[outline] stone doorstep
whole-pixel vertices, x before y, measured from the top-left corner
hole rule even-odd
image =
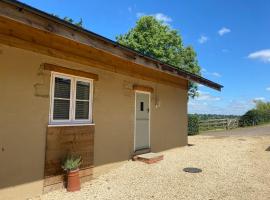
[[[139,155],[149,153],[151,152],[151,149],[149,148],[146,148],[137,150],[133,153],[133,157],[137,155]]]
[[[151,153],[147,153],[139,155],[134,156],[133,159],[135,161],[140,161],[144,162],[148,164],[151,164],[156,163],[164,159],[164,155],[156,153],[149,152]]]

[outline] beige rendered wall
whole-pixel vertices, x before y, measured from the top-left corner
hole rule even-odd
[[[22,199],[28,196],[32,196],[40,193],[43,185],[42,181],[44,164],[45,140],[46,124],[48,117],[48,111],[49,101],[48,97],[41,97],[35,96],[35,89],[34,85],[40,83],[40,84],[49,85],[47,82],[48,77],[44,79],[38,75],[38,71],[40,59],[29,52],[23,51],[16,49],[0,46],[0,108],[0,158],[1,162],[0,171],[0,200],[13,199]]]
[[[151,149],[156,152],[188,144],[187,143],[187,91],[182,89],[141,80],[105,71],[47,56],[16,48],[0,45],[0,89],[1,93],[0,104],[0,157],[1,161],[0,174],[0,200],[5,199],[21,199],[38,195],[42,193],[45,152],[45,146],[46,128],[48,124],[50,75],[48,72],[40,71],[40,65],[45,62],[71,68],[78,69],[98,74],[100,79],[94,83],[94,98],[93,117],[95,125],[94,154],[95,174],[111,169],[122,161],[129,159],[133,152],[134,124],[134,92],[132,88],[133,84],[138,84],[150,86],[154,88],[154,92],[151,96]],[[159,104],[158,109],[154,104]]]

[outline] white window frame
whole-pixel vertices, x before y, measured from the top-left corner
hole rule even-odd
[[[50,102],[49,124],[50,125],[70,125],[75,124],[73,125],[84,124],[92,124],[92,116],[93,96],[93,80],[91,79],[61,73],[55,72],[51,72]],[[57,120],[53,119],[54,106],[54,102],[55,96],[54,98],[55,83],[55,79],[56,77],[63,78],[71,80],[70,91],[70,102],[69,119],[67,120]],[[77,81],[80,81],[89,83],[89,89],[90,87],[89,96],[89,114],[88,119],[75,119],[76,105],[76,87]]]

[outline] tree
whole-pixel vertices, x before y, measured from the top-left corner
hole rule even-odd
[[[270,102],[264,102],[260,100],[255,100],[254,103],[256,103],[256,109],[262,111],[268,111],[266,110],[270,111]]]
[[[201,69],[198,64],[197,57],[195,52],[191,46],[184,47],[180,34],[175,30],[161,21],[156,20],[153,16],[143,16],[136,22],[136,26],[123,35],[116,36],[116,41],[123,45],[143,53],[144,54],[158,59],[163,62],[185,70],[198,75],[201,75],[200,70]],[[189,97],[193,98],[198,95],[197,91],[198,89],[197,84],[193,82],[189,82]]]
[[[62,19],[77,26],[82,27],[83,27],[83,21],[81,17],[80,20],[81,21],[76,22],[71,18],[66,16]],[[60,18],[59,16],[55,14],[50,14],[55,17]]]
[[[248,111],[242,116],[241,117],[239,122],[240,126],[249,126],[261,124],[268,123],[270,122],[270,102],[264,102],[260,100],[257,100],[253,102],[257,104],[256,105],[255,108]]]
[[[83,22],[81,17],[79,22],[75,22],[72,18],[66,17],[62,18],[66,21],[71,23],[77,26],[82,27],[83,27]]]

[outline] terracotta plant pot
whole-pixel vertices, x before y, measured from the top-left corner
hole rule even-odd
[[[79,191],[80,189],[80,182],[79,173],[79,169],[74,170],[70,171],[67,174],[67,191],[70,192]]]

